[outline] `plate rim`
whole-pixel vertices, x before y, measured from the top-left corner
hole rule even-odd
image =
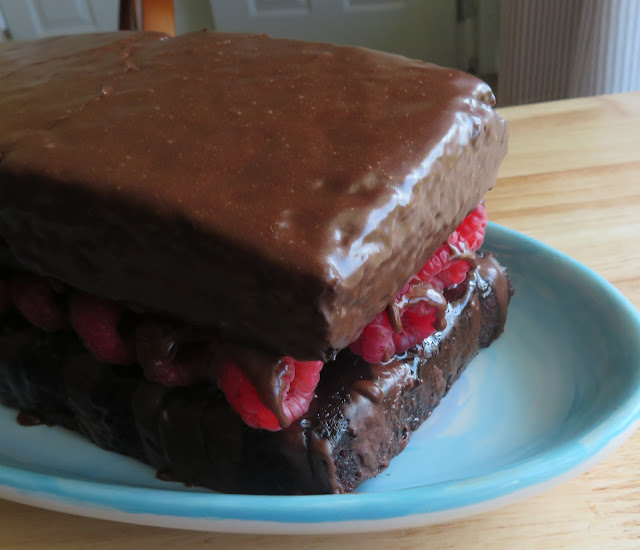
[[[310,532],[316,527],[322,532],[346,532],[378,530],[375,525],[359,529],[357,524],[381,521],[381,529],[394,520],[401,524],[411,517],[421,517],[415,525],[433,522],[429,519],[461,516],[455,512],[484,503],[490,507],[492,502],[551,483],[568,475],[572,477],[584,470],[583,466],[610,453],[632,434],[640,422],[640,383],[616,407],[601,418],[600,422],[591,425],[561,444],[518,462],[483,475],[408,488],[339,495],[308,495],[296,496],[246,495],[181,491],[124,485],[46,473],[0,464],[0,496],[33,505],[96,517],[142,524],[236,532],[277,533]],[[633,325],[632,330],[640,334],[640,314],[626,297],[614,286],[600,275],[568,255],[517,231],[489,221],[486,239],[509,243],[520,242],[563,264],[594,284],[614,302],[617,314]],[[636,359],[640,369],[640,354]]]

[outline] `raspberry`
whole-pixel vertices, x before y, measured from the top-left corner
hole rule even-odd
[[[282,392],[282,408],[285,418],[284,425],[280,424],[276,415],[261,402],[257,390],[245,374],[236,364],[228,360],[221,364],[218,370],[217,383],[233,410],[238,413],[246,424],[254,428],[261,428],[271,431],[277,431],[286,427],[306,413],[314,396],[314,391],[318,383],[323,365],[322,361],[297,361],[289,357],[285,357],[278,362],[278,368],[284,369],[280,379],[283,385]]]
[[[366,326],[358,339],[349,346],[352,352],[363,357],[367,362],[376,363],[390,360],[395,355],[404,352],[413,347],[435,332],[438,321],[438,311],[426,301],[406,308],[401,315],[402,332],[398,333],[393,329],[386,311],[381,312]],[[452,257],[455,251],[460,251],[461,255],[469,251],[475,252],[483,242],[487,219],[485,207],[481,202],[463,221],[429,259],[414,278],[396,295],[396,305],[400,306],[404,297],[420,283],[427,283],[440,293],[463,282],[470,267],[466,260]]]
[[[463,221],[449,238],[448,241],[453,245],[458,245],[460,241],[466,242],[467,246],[474,251],[478,250],[482,244],[484,239],[487,222],[487,216],[486,209],[483,203],[480,203]]]
[[[442,291],[445,289],[464,282],[466,275],[469,270],[469,263],[465,260],[455,260],[450,263],[448,267],[433,277],[431,281],[434,286],[437,290]]]
[[[380,313],[367,325],[358,339],[350,345],[351,351],[362,356],[368,363],[378,363],[387,361],[397,354],[405,351],[413,347],[435,332],[435,325],[438,319],[436,309],[425,302],[420,302],[415,306],[407,308],[401,316],[402,330],[399,334],[393,329],[386,311]]]
[[[407,309],[402,316],[402,325],[403,329],[401,333],[393,333],[394,342],[396,349],[396,353],[401,353],[419,344],[436,331],[435,326],[438,320],[438,315],[435,308],[426,303],[422,302],[416,306]]]
[[[460,250],[461,254],[467,249],[474,252],[481,246],[484,239],[487,218],[485,206],[481,202],[464,220],[424,265],[417,275],[420,280],[431,283],[437,290],[442,291],[446,288],[463,282],[469,269],[468,261],[461,259],[451,259],[454,250]]]
[[[360,338],[358,339],[362,357],[368,362],[375,363],[388,360],[395,355],[396,348],[393,336],[394,332],[390,325],[386,311],[382,312],[375,317],[373,321],[366,326]],[[352,350],[357,349],[352,346]]]
[[[168,387],[177,386],[188,386],[205,377],[211,361],[211,350],[208,342],[202,342],[184,341],[184,337],[178,330],[160,323],[148,322],[140,322],[136,328],[136,350],[137,358],[143,369],[147,379],[161,384]]]
[[[16,307],[20,312],[30,323],[47,332],[54,332],[63,328],[67,322],[66,308],[60,297],[55,294],[47,279],[33,274],[25,273],[15,274],[11,281],[11,296]]]
[[[100,361],[115,364],[132,364],[135,360],[135,349],[134,342],[123,337],[118,330],[118,326],[122,319],[124,312],[124,307],[117,302],[82,292],[73,292],[70,303],[70,318],[72,326],[88,350]]]
[[[444,242],[436,251],[423,266],[416,276],[420,280],[425,281],[429,281],[436,275],[446,269],[449,265],[449,261],[450,251],[448,245]]]

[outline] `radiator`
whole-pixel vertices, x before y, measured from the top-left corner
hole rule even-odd
[[[502,0],[497,99],[500,105],[522,104],[557,99],[628,91],[640,89],[640,2],[636,0]]]

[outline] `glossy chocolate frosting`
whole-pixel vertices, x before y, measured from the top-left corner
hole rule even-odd
[[[506,125],[492,110],[493,94],[483,82],[461,72],[366,49],[205,31],[172,38],[157,34],[119,33],[54,38],[0,46],[0,235],[20,265],[95,294],[132,303],[200,325],[217,327],[236,337],[300,359],[321,359],[353,342],[365,324],[383,308],[494,184],[497,168],[506,151]]]

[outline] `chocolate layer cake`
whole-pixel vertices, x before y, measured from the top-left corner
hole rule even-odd
[[[205,31],[174,38],[154,33],[107,33],[0,45],[0,314],[2,318],[0,393],[5,404],[20,409],[20,422],[59,424],[78,431],[105,448],[145,460],[169,478],[231,492],[344,492],[382,471],[438,403],[474,355],[502,332],[510,293],[508,278],[493,257],[478,253],[487,223],[482,197],[492,186],[506,147],[506,124],[493,110],[494,96],[484,83],[461,72],[366,49]]]

